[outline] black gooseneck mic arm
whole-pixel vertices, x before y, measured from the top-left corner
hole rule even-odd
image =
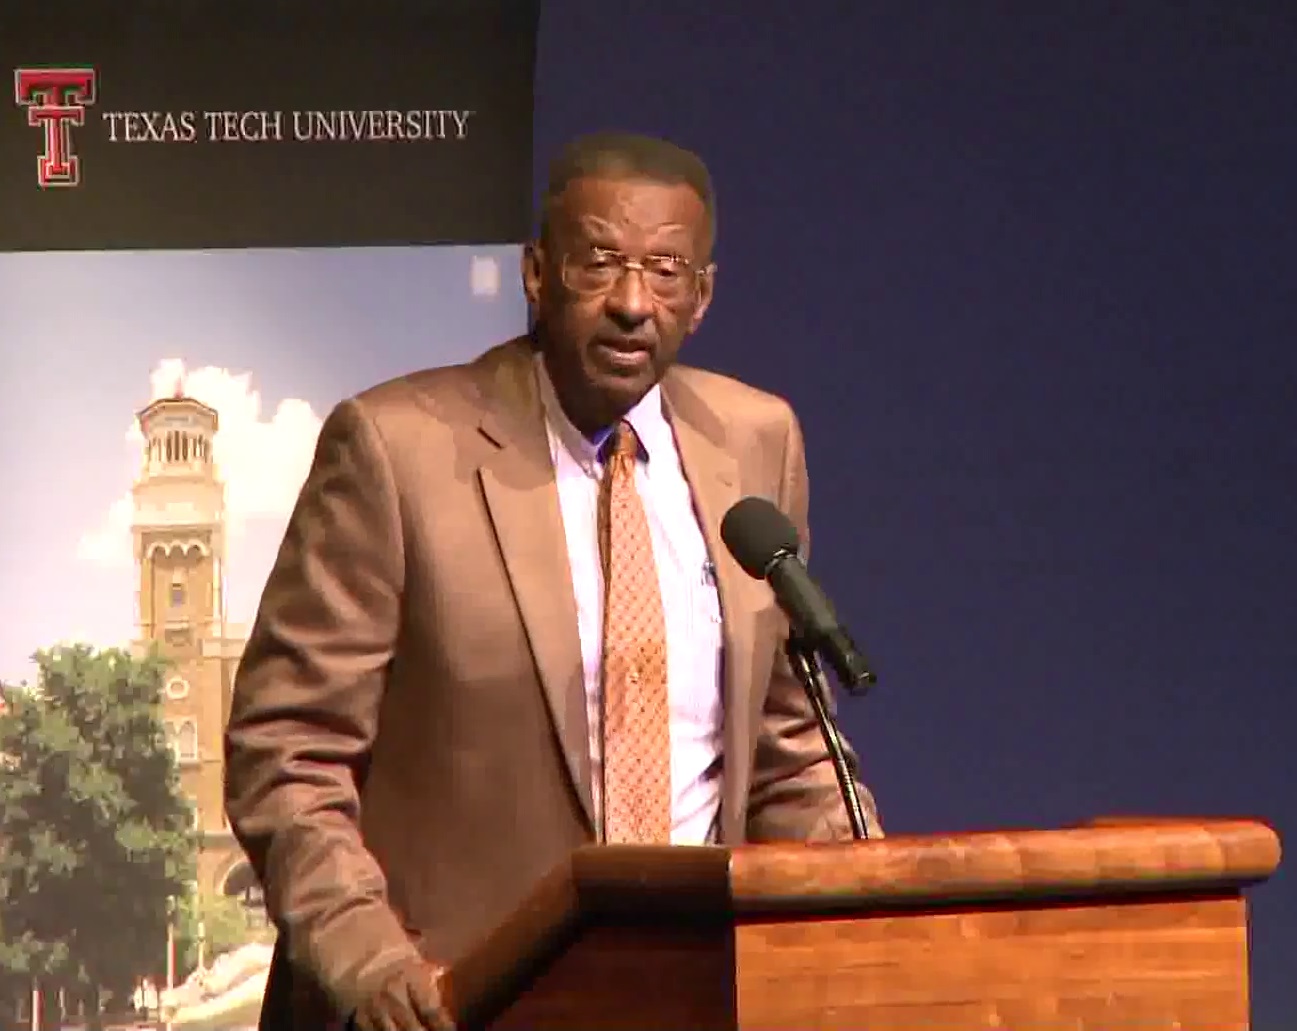
[[[832,763],[854,840],[867,840],[868,830],[857,784],[849,768],[842,736],[831,711],[833,693],[820,664],[821,657],[832,669],[845,691],[862,695],[877,678],[837,618],[833,605],[810,575],[800,555],[799,534],[792,521],[768,499],[751,496],[739,500],[727,512],[720,526],[722,540],[745,573],[768,584],[790,627],[784,650],[792,670],[804,687]]]
[[[840,731],[829,707],[830,688],[814,648],[807,645],[801,637],[792,633],[785,643],[785,652],[793,671],[801,682],[812,707],[826,745],[836,776],[854,839],[860,841],[868,839],[867,823],[859,796],[857,785],[848,765]]]

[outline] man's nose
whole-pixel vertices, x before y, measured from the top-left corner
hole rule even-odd
[[[650,292],[644,283],[643,274],[636,268],[626,268],[606,298],[606,307],[610,316],[623,325],[635,326],[647,320],[653,314],[653,302]]]

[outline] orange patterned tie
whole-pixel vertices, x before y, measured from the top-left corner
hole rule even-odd
[[[634,482],[639,441],[630,425],[624,422],[617,427],[602,480],[599,512],[605,591],[602,668],[603,706],[604,831],[608,843],[669,844],[671,828],[671,783],[665,622],[647,518]]]

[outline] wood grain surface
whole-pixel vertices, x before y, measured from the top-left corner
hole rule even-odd
[[[592,847],[580,849],[535,890],[525,905],[447,973],[443,985],[465,1029],[707,1029],[937,1031],[1021,1028],[1025,1031],[1237,1031],[1248,1028],[1246,907],[1241,891],[1271,875],[1280,860],[1279,836],[1261,820],[1110,817],[1071,828],[892,837],[865,843],[688,848]]]

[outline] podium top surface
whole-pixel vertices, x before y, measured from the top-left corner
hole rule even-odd
[[[755,846],[732,851],[730,862],[731,899],[735,913],[790,909],[871,908],[884,905],[915,905],[1170,891],[1183,893],[1238,889],[1267,879],[1276,869],[1281,855],[1278,834],[1266,824],[1250,820],[1142,820],[1111,818],[1072,828],[893,837],[869,843],[820,846]]]
[[[753,844],[736,847],[585,846],[551,877],[570,886],[573,903],[588,915],[627,916],[643,906],[662,918],[675,912],[696,917],[706,911],[738,917],[763,913],[857,911],[884,907],[974,903],[1000,899],[1059,898],[1120,893],[1203,892],[1238,889],[1267,879],[1277,867],[1281,852],[1278,834],[1264,822],[1245,819],[1144,819],[1112,817],[1068,828],[893,836],[865,842]]]

